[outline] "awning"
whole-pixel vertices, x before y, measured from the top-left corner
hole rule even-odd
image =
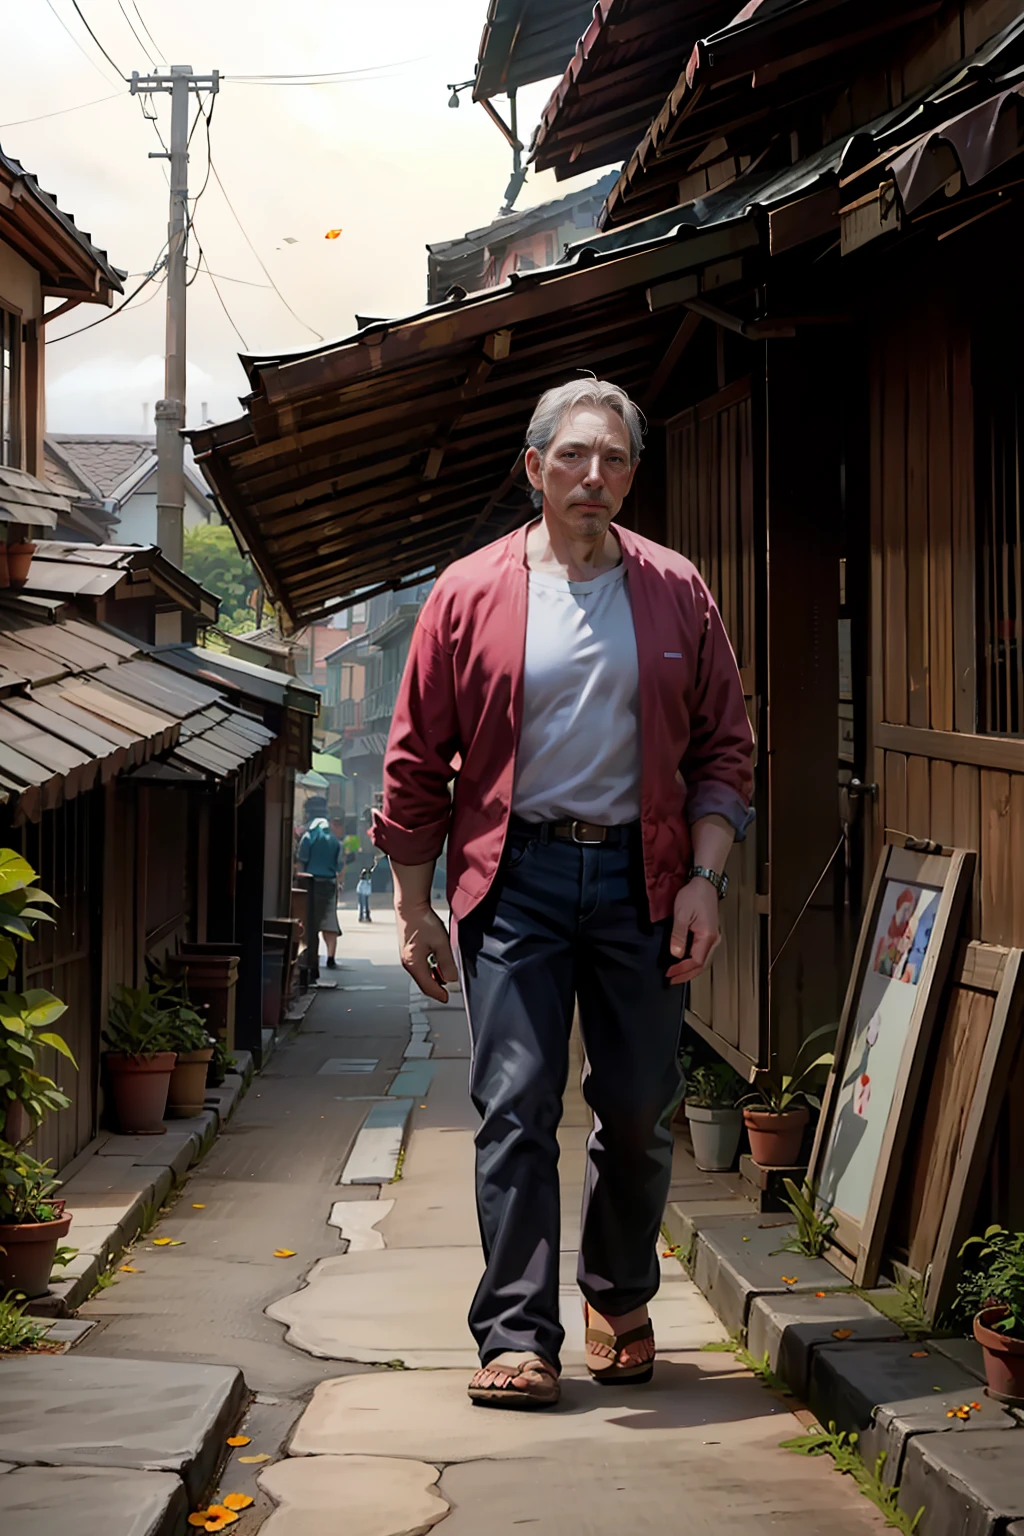
[[[70,513],[70,503],[67,497],[54,492],[39,480],[23,469],[0,464],[0,522],[23,524],[31,527],[50,529],[57,525],[58,517]]]
[[[296,627],[377,591],[414,585],[528,516],[528,502],[517,486],[525,430],[540,391],[591,368],[643,399],[656,381],[687,299],[743,280],[760,239],[757,223],[740,219],[703,230],[684,224],[621,250],[586,244],[556,266],[515,276],[499,287],[436,305],[403,320],[372,326],[341,342],[292,356],[244,359],[254,388],[245,417],[190,433],[196,457],[244,547]]]
[[[299,713],[315,718],[319,712],[320,695],[317,691],[307,687],[288,674],[247,662],[239,658],[199,647],[184,645],[169,645],[156,648],[153,653],[155,658],[178,671],[200,680],[231,696],[247,696],[260,702],[294,710]]]
[[[312,771],[327,777],[345,778],[342,760],[333,754],[322,752],[314,752],[312,756]]]
[[[551,77],[561,72],[593,13],[593,0],[500,0],[490,0],[479,48],[473,96],[478,100],[506,93],[511,89]]]

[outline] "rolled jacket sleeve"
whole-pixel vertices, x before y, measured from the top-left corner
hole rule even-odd
[[[704,607],[704,619],[695,682],[689,702],[690,722],[690,742],[680,769],[688,791],[686,815],[691,825],[703,817],[716,814],[731,822],[740,841],[754,818],[752,804],[754,743],[736,660],[718,610],[706,588],[701,585],[700,592]]]
[[[399,864],[416,865],[435,861],[443,848],[451,816],[450,784],[453,760],[460,749],[452,655],[427,624],[430,602],[417,622],[396,702],[386,750],[383,773],[383,809],[374,813],[370,837],[376,847]]]

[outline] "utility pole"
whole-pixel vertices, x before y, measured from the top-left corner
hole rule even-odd
[[[185,424],[186,384],[186,257],[188,226],[188,169],[189,103],[192,92],[208,91],[214,95],[219,88],[219,72],[197,77],[189,65],[173,65],[168,73],[145,76],[132,72],[131,94],[148,95],[168,92],[171,96],[171,131],[169,152],[151,152],[150,158],[167,158],[170,163],[170,196],[167,253],[167,289],[164,398],[156,403],[155,415],[158,464],[157,487],[157,541],[165,557],[180,568],[183,558],[184,497],[184,442],[180,432]]]

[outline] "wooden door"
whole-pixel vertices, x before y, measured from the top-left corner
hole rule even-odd
[[[737,658],[749,715],[756,735],[759,727],[756,646],[757,569],[750,380],[742,380],[671,420],[666,431],[667,542],[694,562],[716,599]],[[759,894],[759,840],[763,831],[755,824],[744,841],[736,844],[726,868],[732,885],[722,909],[722,942],[707,973],[691,986],[688,1022],[744,1075],[764,1060],[767,1046],[762,994],[762,913],[765,905]]]

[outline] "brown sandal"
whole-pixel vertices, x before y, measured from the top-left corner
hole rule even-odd
[[[603,1384],[621,1383],[625,1385],[642,1385],[653,1379],[654,1359],[624,1366],[619,1364],[619,1358],[623,1348],[646,1339],[654,1339],[653,1326],[649,1318],[644,1324],[618,1335],[589,1326],[590,1310],[589,1304],[584,1301],[585,1335],[586,1344],[599,1343],[615,1350],[615,1358],[599,1369],[591,1364],[588,1351],[587,1369],[594,1380]]]
[[[521,1410],[535,1410],[555,1406],[559,1400],[560,1390],[557,1367],[537,1355],[529,1352],[508,1351],[493,1358],[480,1370],[500,1370],[509,1378],[503,1385],[473,1386],[472,1379],[468,1389],[469,1398],[478,1405]],[[514,1386],[514,1381],[524,1381],[524,1386]]]

